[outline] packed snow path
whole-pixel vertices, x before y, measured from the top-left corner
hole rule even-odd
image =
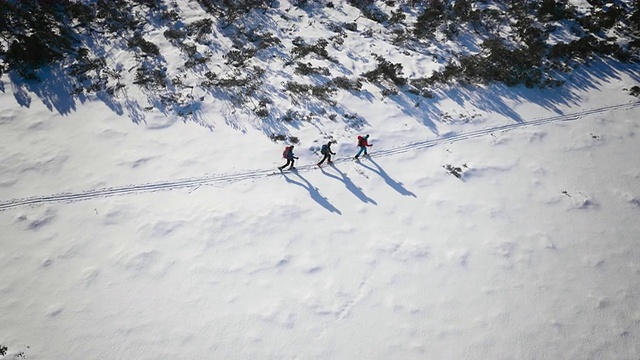
[[[217,174],[140,184],[135,184],[105,188],[94,189],[73,193],[60,193],[22,198],[16,198],[0,202],[0,211],[28,205],[36,205],[55,202],[71,202],[118,195],[122,195],[165,190],[170,190],[186,188],[197,188],[203,185],[223,184],[245,180],[256,179],[279,174],[275,169],[263,169],[232,174]],[[431,147],[445,143],[450,143],[462,141],[466,139],[488,135],[495,132],[502,132],[520,128],[576,120],[584,116],[633,108],[640,105],[640,101],[613,105],[556,116],[543,118],[456,134],[447,135],[433,139],[408,144],[388,149],[376,149],[374,157],[383,157]],[[315,163],[297,167],[297,171],[308,171],[316,168]],[[335,158],[334,164],[346,162],[351,160],[351,156]]]

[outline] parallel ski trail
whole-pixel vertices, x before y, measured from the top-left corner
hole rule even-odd
[[[22,198],[16,198],[0,202],[0,211],[30,205],[37,205],[55,202],[72,202],[119,195],[124,195],[137,193],[199,187],[203,185],[224,184],[246,180],[263,178],[274,175],[274,170],[267,169],[230,174],[219,174],[140,184],[135,184],[88,190],[72,193],[60,193]],[[467,132],[404,145],[388,149],[376,149],[375,158],[384,157],[431,147],[446,143],[451,143],[482,136],[501,131],[506,131],[524,127],[537,126],[551,123],[576,120],[582,117],[600,113],[630,109],[640,105],[640,101],[631,103],[619,104],[563,115],[510,124]],[[310,164],[297,167],[298,171],[308,171],[315,168],[315,164]],[[335,158],[334,163],[341,163],[350,161],[352,157]]]

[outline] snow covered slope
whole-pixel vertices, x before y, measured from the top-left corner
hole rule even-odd
[[[134,122],[143,106],[115,108],[91,96],[62,112],[30,90],[34,85],[3,75],[0,89],[0,343],[9,349],[4,359],[359,359],[638,359],[640,355],[640,174],[640,102],[627,91],[640,79],[638,66],[598,61],[571,74],[565,87],[541,90],[497,85],[443,90],[430,100],[419,100],[403,93],[380,98],[377,86],[365,84],[363,93],[339,92],[335,97],[339,111],[328,106],[326,115],[279,125],[284,133],[297,138],[298,172],[277,172],[284,143],[268,138],[273,125],[206,95],[196,122],[154,110],[144,113],[144,121]],[[367,62],[354,60],[355,50],[387,45],[363,38],[334,53],[338,64],[359,74],[367,70]],[[315,168],[320,144],[334,139],[335,165]],[[371,134],[371,157],[354,163],[356,135]],[[422,57],[403,57],[404,68],[427,71],[432,64]],[[284,113],[292,107],[289,99],[276,97],[270,107]],[[276,85],[291,75],[276,67],[271,82]],[[131,93],[126,101],[143,105],[148,95]],[[179,2],[181,6],[199,12],[194,2]],[[327,35],[309,25],[308,35]],[[336,122],[328,117],[333,111],[342,114]],[[111,57],[129,56],[114,48]],[[342,115],[357,114],[354,124]],[[165,54],[168,65],[179,61]]]

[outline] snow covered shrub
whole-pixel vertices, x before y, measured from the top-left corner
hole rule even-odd
[[[376,54],[372,54],[378,63],[376,69],[363,73],[362,76],[370,82],[374,83],[379,81],[382,79],[386,79],[392,81],[395,85],[400,86],[405,85],[407,81],[402,75],[403,66],[399,63],[394,64],[387,60],[383,57]]]
[[[442,0],[430,0],[428,4],[417,18],[415,23],[413,25],[413,34],[419,38],[433,38],[437,29],[443,22],[445,18],[445,13],[446,7]]]
[[[612,28],[622,20],[626,15],[626,11],[621,7],[615,4],[609,4],[603,7],[601,4],[596,4],[591,9],[591,13],[588,15],[577,19],[578,23],[584,28],[589,30],[590,32],[595,33]]]
[[[264,118],[268,117],[269,115],[269,109],[266,107],[274,102],[270,99],[265,97],[263,97],[258,101],[258,106],[254,108],[254,113],[258,116]]]
[[[363,15],[367,18],[371,20],[379,23],[383,23],[389,20],[389,16],[380,9],[374,5],[370,5],[365,7],[361,10]]]
[[[252,11],[253,10],[265,10],[272,6],[275,0],[197,0],[206,11],[213,14],[223,22],[223,27],[228,26],[235,22],[235,20]]]
[[[269,116],[269,112],[267,108],[262,106],[258,106],[258,107],[254,109],[254,113],[259,117],[265,118]]]
[[[634,86],[630,89],[630,95],[636,97],[640,97],[640,86],[636,86],[638,85]]]
[[[330,75],[328,68],[320,67],[315,67],[310,63],[306,63],[298,62],[297,65],[296,70],[295,68],[294,73],[301,75],[310,75],[317,74],[326,76]]]
[[[329,83],[322,85],[317,85],[312,87],[311,90],[312,95],[319,99],[323,100],[335,105],[335,102],[331,98],[338,90]]]
[[[636,35],[640,35],[640,0],[636,0],[634,5],[634,9],[635,9],[631,14],[629,18],[629,20],[631,27],[634,31]]]
[[[363,8],[373,4],[376,2],[373,0],[347,0],[347,2],[353,6],[358,8],[362,10]]]
[[[265,70],[256,66],[249,70],[245,77],[241,77],[239,73],[234,72],[234,74],[229,77],[217,79],[215,83],[217,86],[225,88],[241,88],[244,94],[251,94],[257,90],[262,84],[261,78],[264,74]]]
[[[205,42],[205,38],[212,32],[213,21],[207,17],[203,19],[199,20],[186,25],[187,33],[188,36],[195,36],[195,40],[201,43]]]
[[[472,11],[472,0],[456,0],[452,7],[452,11],[453,17],[461,21],[466,22],[469,18]]]
[[[297,98],[306,99],[309,94],[321,100],[328,102],[332,105],[336,104],[331,98],[338,90],[333,86],[331,82],[323,85],[311,85],[296,83],[298,82],[288,81],[285,85],[285,90],[291,93],[291,95]]]
[[[217,82],[218,78],[216,74],[210,71],[209,71],[204,74],[204,75],[206,79],[200,83],[200,86],[207,89],[213,89],[216,85],[217,87]]]
[[[252,59],[256,54],[257,50],[253,48],[244,48],[240,50],[231,50],[226,54],[222,56],[226,61],[225,63],[232,66],[237,67],[245,67],[248,61]]]
[[[406,18],[406,17],[405,13],[400,9],[396,9],[398,10],[392,10],[391,15],[388,20],[388,25],[402,24]]]
[[[351,22],[347,23],[344,23],[342,24],[343,28],[348,30],[351,31],[356,32],[358,31],[358,27],[356,22]]]
[[[293,94],[300,95],[308,95],[309,90],[310,92],[311,87],[310,85],[298,83],[293,81],[288,81],[285,85],[285,90]]]
[[[277,141],[285,141],[286,139],[286,135],[282,134],[273,134],[269,135],[269,137],[272,141],[276,142]]]
[[[398,95],[399,93],[397,89],[393,89],[386,88],[382,89],[381,94],[384,97],[388,97],[394,95]]]
[[[244,34],[250,42],[251,42],[259,49],[265,49],[277,46],[281,46],[282,44],[281,40],[276,37],[273,33],[269,32],[264,33],[256,30],[250,30]]]
[[[186,31],[182,30],[174,29],[167,29],[163,34],[166,39],[171,40],[182,40],[186,38]]]
[[[186,68],[193,68],[199,65],[205,64],[212,56],[209,54],[204,55],[198,52],[196,46],[187,44],[183,44],[179,47],[186,53],[188,57],[184,64]]]
[[[410,40],[412,39],[412,36],[410,32],[406,31],[407,30],[401,27],[400,27],[394,29],[390,32],[392,36],[391,38],[391,42],[392,44],[397,46],[401,46],[405,44]]]
[[[78,54],[71,65],[68,66],[68,74],[76,79],[78,83],[77,83],[73,92],[74,94],[78,94],[86,90],[88,92],[98,92],[106,89],[110,74],[111,75],[116,75],[109,71],[105,58],[101,57],[89,57],[89,49],[85,48],[78,49]]]
[[[339,88],[346,90],[353,91],[361,91],[362,86],[362,82],[358,79],[352,80],[348,78],[343,76],[344,77],[337,77],[332,79],[332,84]]]
[[[504,17],[502,12],[496,9],[490,8],[486,8],[479,10],[473,10],[469,15],[469,22],[476,33],[487,33],[494,37],[500,38],[501,28],[509,23]]]
[[[175,22],[179,20],[180,20],[180,16],[178,12],[175,10],[169,10],[163,9],[160,16],[162,20],[167,20]]]
[[[521,41],[531,48],[537,46],[539,47],[544,46],[544,41],[547,37],[544,31],[537,26],[534,20],[530,18],[522,18],[516,22],[513,26],[515,33]]]
[[[6,54],[6,62],[12,67],[22,67],[24,66],[37,68],[49,64],[55,60],[60,58],[62,54],[51,48],[49,44],[45,43],[41,37],[37,35],[31,35],[29,36],[22,36],[14,40],[11,44]]]
[[[433,81],[429,78],[418,78],[416,79],[412,79],[409,81],[412,86],[408,91],[413,94],[421,96],[429,99],[434,97],[433,92],[429,89]]]
[[[20,1],[0,1],[0,40],[7,48],[6,52],[2,52],[4,63],[9,69],[16,69],[22,74],[35,76],[32,68],[39,68],[61,59],[67,54],[72,52],[78,36],[76,28],[71,27],[68,23],[73,21],[73,15],[79,15],[81,11],[68,11],[72,4],[68,1],[61,1],[55,6],[48,2]],[[86,8],[78,5],[77,9]]]
[[[309,113],[306,115],[292,109],[288,109],[284,115],[282,116],[281,120],[286,122],[303,121],[311,121],[312,117]],[[289,142],[295,144],[299,143],[299,139],[298,138],[293,136],[289,136],[288,139]]]
[[[336,46],[340,46],[344,44],[344,39],[347,37],[345,33],[340,33],[328,39],[331,40],[335,47]]]
[[[159,47],[153,43],[146,40],[140,35],[136,34],[134,37],[128,40],[127,44],[129,48],[133,48],[137,47],[145,54],[158,56],[160,53]]]
[[[325,59],[333,61],[327,52],[326,47],[329,43],[326,39],[318,39],[316,43],[312,45],[306,44],[301,37],[297,37],[293,42],[294,48],[290,51],[295,59],[299,59],[304,57],[309,54],[313,53]]]
[[[153,68],[149,66],[143,65],[136,69],[136,73],[134,81],[134,84],[141,85],[148,89],[167,88],[167,82],[166,73],[161,70]]]
[[[627,61],[631,58],[631,54],[618,46],[617,44],[598,39],[592,35],[589,35],[573,41],[569,43],[560,43],[556,44],[550,48],[548,56],[551,59],[561,59],[579,61],[585,61],[592,57],[594,54],[601,55],[612,55],[622,61]]]
[[[570,3],[563,1],[548,0],[544,0],[539,3],[538,14],[538,20],[545,21],[549,20],[554,21],[558,21],[566,19],[574,19],[576,11],[575,6]]]

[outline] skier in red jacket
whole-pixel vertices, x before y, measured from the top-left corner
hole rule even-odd
[[[359,136],[357,137],[358,141],[359,150],[357,154],[355,156],[356,161],[362,153],[364,152],[364,156],[367,156],[367,147],[371,147],[372,145],[368,143],[369,134],[368,134],[364,136],[365,137]]]

